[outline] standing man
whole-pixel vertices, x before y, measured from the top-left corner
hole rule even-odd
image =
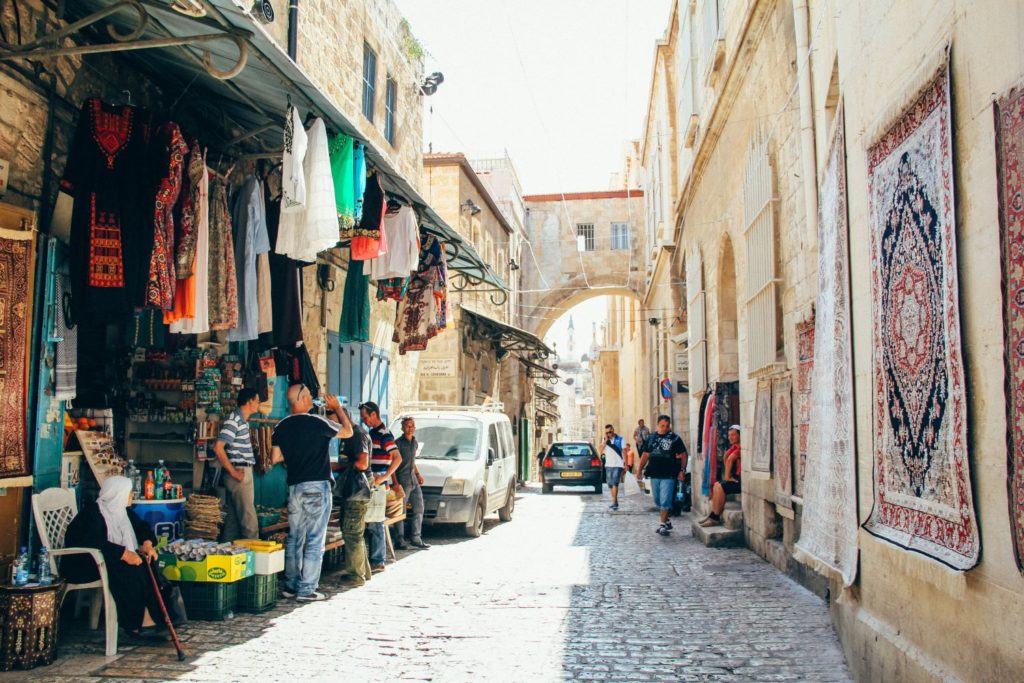
[[[341,442],[341,451],[346,456],[347,464],[338,482],[335,493],[341,505],[342,513],[341,524],[345,550],[344,554],[345,564],[344,578],[342,585],[346,587],[356,587],[364,585],[371,577],[371,572],[365,539],[365,519],[370,497],[370,484],[367,475],[371,447],[368,435],[359,427],[353,424],[353,436]]]
[[[254,501],[253,469],[255,462],[248,421],[251,415],[258,411],[260,401],[256,390],[242,387],[237,394],[236,408],[223,423],[213,448],[217,458],[226,476],[225,485],[227,492],[227,513],[223,535],[224,541],[234,541],[238,539],[259,539],[259,530]]]
[[[651,481],[655,505],[658,509],[661,523],[656,532],[663,536],[668,536],[672,528],[669,516],[673,501],[677,480],[683,480],[686,468],[687,450],[681,438],[671,430],[671,418],[666,415],[660,415],[657,424],[657,433],[649,437],[641,452],[640,468]]]
[[[373,486],[388,486],[402,461],[402,457],[398,450],[394,437],[385,427],[380,418],[378,405],[373,402],[366,402],[360,405],[360,418],[367,425],[372,448],[370,458],[370,466]],[[385,568],[386,547],[384,522],[366,524],[366,535],[369,547],[369,559],[373,573],[383,572]]]
[[[605,438],[603,450],[607,483],[611,492],[612,503],[609,509],[615,511],[619,510],[618,495],[619,487],[622,480],[625,465],[624,452],[625,443],[623,438],[615,433],[613,425],[607,424],[605,428]]]
[[[272,439],[272,463],[283,462],[287,469],[289,532],[285,546],[285,583],[282,592],[285,597],[294,597],[301,602],[325,600],[325,594],[317,592],[328,523],[332,506],[331,483],[330,442],[332,438],[348,439],[353,433],[352,426],[337,397],[329,394],[325,395],[326,406],[343,420],[341,425],[309,412],[313,405],[312,392],[303,384],[295,384],[288,389],[289,415],[275,426]]]
[[[424,481],[416,465],[415,458],[420,445],[415,436],[415,421],[413,417],[407,416],[401,420],[402,434],[395,442],[401,457],[401,462],[395,474],[399,484],[405,490],[406,502],[412,505],[411,516],[407,521],[410,527],[411,545],[422,550],[431,547],[422,540],[422,525],[424,513],[424,504],[421,486]],[[395,535],[395,547],[399,549],[408,548],[404,540],[404,523],[394,525]]]
[[[639,419],[637,428],[634,431],[633,437],[636,448],[636,454],[642,453],[643,447],[647,442],[651,434],[650,429],[646,427],[644,419]],[[640,467],[638,462],[634,473],[637,478],[638,484],[643,492],[647,492],[646,486],[643,482],[643,476],[642,467]]]

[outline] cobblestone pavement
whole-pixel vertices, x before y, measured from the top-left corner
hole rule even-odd
[[[226,622],[193,622],[181,631],[189,659],[178,663],[171,645],[122,645],[118,658],[104,659],[101,638],[72,624],[62,634],[60,657],[53,665],[28,672],[0,675],[0,680],[64,681],[175,680],[522,681],[598,680],[619,681],[848,681],[850,676],[822,601],[744,549],[708,549],[692,538],[684,519],[668,539],[655,535],[656,517],[643,493],[626,497],[619,512],[608,511],[608,498],[569,489],[545,496],[534,485],[520,492],[514,521],[504,524],[489,519],[484,537],[464,540],[454,529],[431,530],[429,550],[405,553],[364,588],[342,591],[336,574],[324,576],[329,601],[299,606],[283,599],[273,611],[260,615],[240,615]]]

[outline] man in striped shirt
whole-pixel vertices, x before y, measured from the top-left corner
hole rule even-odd
[[[402,458],[393,435],[387,430],[380,417],[378,404],[371,402],[365,402],[359,406],[361,419],[369,429],[368,434],[372,444],[370,467],[374,486],[384,485],[389,486],[394,474],[402,462]],[[366,523],[366,533],[369,549],[369,558],[372,573],[384,571],[386,551],[385,528],[383,523]]]
[[[223,469],[227,494],[227,514],[223,534],[224,540],[233,541],[240,538],[259,539],[259,530],[254,501],[253,470],[255,463],[248,422],[249,417],[258,411],[260,401],[257,391],[244,387],[237,393],[237,407],[223,422],[214,447],[217,458]]]

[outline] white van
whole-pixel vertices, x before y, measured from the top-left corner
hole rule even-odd
[[[481,406],[445,406],[429,403],[407,403],[391,427],[392,434],[401,435],[401,419],[407,416],[414,417],[416,425],[416,438],[420,445],[416,461],[417,467],[423,479],[424,523],[462,524],[468,536],[477,537],[482,534],[484,516],[496,511],[502,522],[511,520],[515,503],[516,475],[516,457],[510,420],[502,411],[502,404],[494,403]]]

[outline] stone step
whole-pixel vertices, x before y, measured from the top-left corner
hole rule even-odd
[[[745,544],[744,534],[742,529],[728,529],[723,526],[701,527],[698,520],[694,520],[691,527],[693,536],[708,547],[743,547]]]
[[[733,530],[743,530],[743,513],[741,505],[737,502],[727,502],[722,514],[722,525],[728,529]]]

